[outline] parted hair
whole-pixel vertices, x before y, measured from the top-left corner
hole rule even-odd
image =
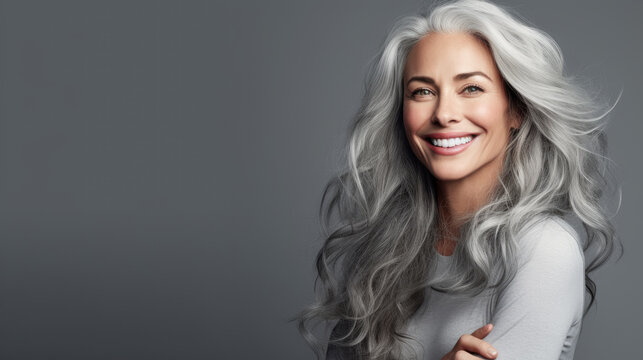
[[[564,62],[560,48],[552,38],[508,10],[484,0],[461,0],[439,3],[418,14],[398,19],[369,66],[362,103],[351,124],[349,140],[343,152],[346,167],[328,181],[324,190],[319,213],[324,230],[324,242],[316,257],[316,281],[317,301],[297,314],[299,330],[320,359],[325,339],[316,339],[311,330],[315,323],[338,321],[327,345],[354,359],[397,359],[409,338],[403,331],[405,324],[422,304],[428,285],[450,293],[474,296],[489,288],[499,293],[513,278],[517,270],[517,233],[546,216],[576,216],[586,233],[582,246],[585,252],[585,287],[591,298],[584,315],[594,302],[596,287],[588,274],[606,262],[620,243],[604,201],[605,189],[616,183],[607,153],[605,129],[608,114],[613,108],[583,87],[579,80],[564,73]],[[423,37],[432,32],[465,32],[476,36],[487,45],[503,79],[511,109],[521,120],[521,126],[511,133],[498,183],[486,204],[468,217],[460,229],[458,244],[452,256],[457,270],[442,275],[439,284],[432,281],[431,270],[434,246],[440,235],[435,180],[427,169],[414,155],[405,136],[402,120],[403,80],[404,65],[411,48]],[[493,311],[492,305],[485,316],[490,317]]]

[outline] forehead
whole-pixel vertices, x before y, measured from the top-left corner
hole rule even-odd
[[[451,76],[459,73],[475,71],[483,71],[494,79],[499,78],[499,73],[489,49],[483,41],[472,34],[460,32],[454,33],[430,33],[421,38],[410,51],[406,60],[404,72],[405,78],[415,75],[424,75],[434,77],[439,77],[443,75],[450,78]]]

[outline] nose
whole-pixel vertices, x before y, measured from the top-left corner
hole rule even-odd
[[[439,97],[437,106],[434,112],[433,122],[442,126],[445,127],[449,125],[449,123],[458,123],[461,119],[461,114],[459,110],[459,106],[457,103],[457,99],[447,95],[443,95]]]

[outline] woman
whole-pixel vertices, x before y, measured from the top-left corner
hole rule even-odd
[[[370,359],[572,359],[584,315],[594,301],[595,285],[587,275],[608,260],[616,243],[615,229],[599,203],[608,180],[606,171],[604,117],[607,112],[588,94],[563,74],[563,59],[557,44],[548,35],[523,23],[503,9],[483,0],[465,0],[438,5],[429,15],[403,17],[392,30],[368,74],[366,94],[351,130],[346,170],[327,185],[322,202],[322,223],[330,228],[334,212],[337,220],[316,259],[322,298],[300,315],[300,330],[312,345],[319,344],[306,325],[314,319],[335,322],[325,358]],[[582,238],[566,220],[582,222],[587,236]],[[591,297],[585,308],[585,287]],[[317,347],[317,356],[322,357],[324,347]]]

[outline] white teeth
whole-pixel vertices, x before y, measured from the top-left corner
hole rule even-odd
[[[433,145],[442,147],[447,148],[467,143],[471,141],[473,137],[471,136],[465,136],[467,137],[463,137],[444,139],[435,139],[431,138],[430,140]]]

